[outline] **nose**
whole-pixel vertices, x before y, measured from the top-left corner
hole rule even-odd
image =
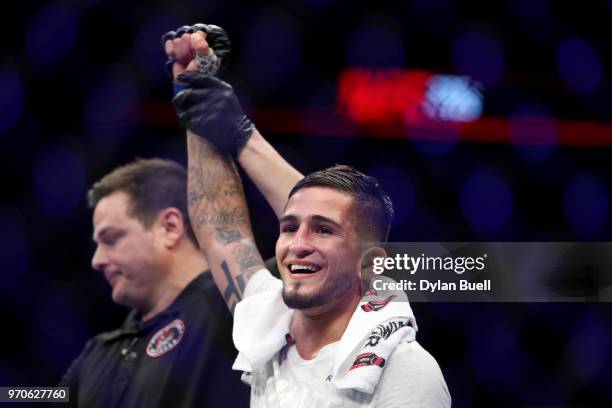
[[[298,230],[293,236],[289,244],[288,248],[290,252],[299,257],[303,257],[313,252],[314,248],[311,241],[309,232],[307,228],[301,226]]]
[[[103,250],[98,246],[97,246],[91,261],[92,268],[99,271],[103,271],[108,262],[107,257]]]

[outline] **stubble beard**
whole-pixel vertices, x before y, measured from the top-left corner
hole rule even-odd
[[[324,305],[336,300],[350,290],[354,280],[345,278],[342,274],[337,274],[335,278],[331,279],[324,283],[324,286],[312,293],[302,294],[299,290],[302,285],[300,282],[292,283],[290,288],[287,284],[284,284],[282,294],[283,300],[289,308],[294,309],[302,310]]]

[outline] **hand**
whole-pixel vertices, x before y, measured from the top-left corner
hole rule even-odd
[[[231,49],[229,38],[226,32],[220,27],[214,25],[196,24],[192,26],[183,26],[176,31],[171,31],[162,35],[162,44],[169,59],[165,66],[176,82],[176,76],[185,71],[198,71],[213,75],[227,65]]]
[[[178,93],[172,101],[175,106],[180,123],[191,131],[215,144],[220,151],[226,154],[237,155],[240,150],[254,131],[254,126],[244,113],[231,85],[215,77],[197,72],[186,71],[177,76],[177,80],[188,85],[189,88]]]

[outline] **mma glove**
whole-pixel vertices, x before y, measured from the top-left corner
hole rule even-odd
[[[174,31],[170,31],[161,36],[162,49],[164,46],[166,41],[181,37],[183,34],[188,33],[190,34],[198,31],[202,31],[206,33],[206,40],[210,48],[212,48],[220,63],[218,70],[220,72],[227,66],[231,52],[231,44],[227,32],[222,28],[215,25],[198,23],[191,26],[183,26]],[[172,65],[176,62],[174,59],[170,59],[166,62],[165,69],[169,76],[172,77]]]
[[[254,126],[244,113],[231,85],[215,77],[198,72],[184,72],[176,78],[182,83],[189,87],[179,93],[171,100],[176,109],[179,121],[183,126],[214,144],[222,153],[236,156],[253,132]]]

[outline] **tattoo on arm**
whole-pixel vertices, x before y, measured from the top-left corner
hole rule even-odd
[[[235,229],[223,228],[216,228],[216,237],[217,241],[225,245],[227,245],[233,242],[240,240],[242,236],[239,230]]]
[[[236,303],[242,299],[246,283],[255,272],[265,265],[252,239],[247,205],[240,179],[233,162],[218,153],[210,143],[188,132],[188,153],[189,159],[188,182],[188,204],[189,214],[194,230],[202,248],[214,241],[224,246],[230,246],[216,262],[220,262],[222,274],[220,285],[225,302],[233,312]]]
[[[233,314],[236,305],[242,298],[241,294],[244,289],[244,285],[240,290],[236,285],[229,270],[228,264],[224,260],[220,265],[226,277],[228,284],[223,294],[223,298]]]
[[[238,246],[233,249],[232,254],[234,258],[239,265],[241,274],[246,273],[250,271],[255,272],[254,268],[259,268],[263,265],[263,260],[255,247],[250,243],[245,243],[245,244]]]
[[[190,208],[198,204],[198,203],[204,196],[204,190],[202,184],[203,176],[202,167],[195,165],[190,165],[188,171],[188,207]]]
[[[232,255],[234,259],[238,264],[240,268],[238,273],[233,277],[228,266],[226,261],[222,261],[221,266],[227,280],[228,284],[223,294],[223,297],[233,313],[236,303],[243,299],[246,283],[254,273],[263,267],[263,261],[257,250],[251,242],[246,242],[235,247],[232,251]]]

